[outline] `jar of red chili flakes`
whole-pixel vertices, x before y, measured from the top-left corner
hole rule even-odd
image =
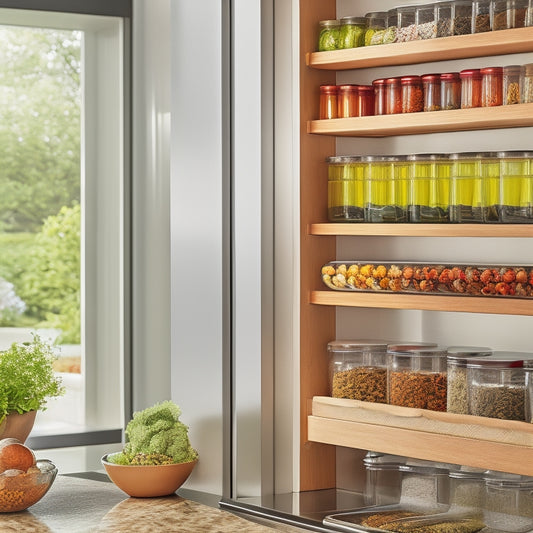
[[[401,78],[402,98],[402,112],[405,113],[421,112],[424,108],[424,98],[421,76],[405,76]]]
[[[433,348],[423,348],[402,352],[388,351],[387,355],[389,404],[394,405],[438,411],[446,411],[447,403],[447,349],[438,346]]]
[[[320,98],[319,119],[332,119],[337,118],[338,108],[338,90],[336,85],[320,85]]]
[[[488,67],[480,69],[482,80],[482,107],[498,106],[503,104],[503,67]]]
[[[465,109],[468,108],[481,107],[481,81],[482,77],[479,69],[468,69],[460,72],[461,86],[461,108]]]
[[[388,114],[393,114],[402,113],[402,94],[401,87],[400,78],[387,78],[385,84],[386,82],[386,97],[387,101],[386,112]]]
[[[366,116],[370,116],[374,115],[374,87],[370,85],[358,85],[358,114],[356,115],[361,117]]]
[[[423,111],[437,111],[441,109],[441,89],[440,74],[427,74],[422,76],[422,80],[424,93],[424,106]]]
[[[461,82],[459,73],[454,72],[452,73],[444,73],[440,75],[441,83],[441,105],[443,110],[461,109]]]
[[[358,85],[348,84],[338,86],[338,108],[337,117],[341,118],[358,117]]]
[[[386,114],[386,106],[387,102],[386,97],[386,88],[385,79],[378,79],[371,82],[374,90],[374,115],[382,115]]]

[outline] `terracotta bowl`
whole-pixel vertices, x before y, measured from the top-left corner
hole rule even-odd
[[[197,460],[191,462],[165,465],[118,465],[108,461],[108,458],[114,454],[109,454],[102,457],[101,461],[110,479],[123,491],[131,497],[156,497],[169,495],[174,493],[188,478],[196,464]]]

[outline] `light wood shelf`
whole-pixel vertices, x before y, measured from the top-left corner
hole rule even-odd
[[[324,290],[326,291],[310,291],[309,302],[313,304],[327,306],[338,306],[370,308],[439,311],[493,314],[533,316],[533,299],[494,297],[481,297],[457,295],[403,294],[390,293]]]
[[[525,422],[509,421],[408,408],[326,397],[313,397],[308,421],[308,440],[314,442],[378,451],[422,459],[458,464],[466,464],[477,467],[533,476],[533,425]]]
[[[309,226],[308,231],[310,235],[325,236],[401,236],[424,237],[494,237],[517,238],[533,238],[533,224],[400,224],[336,223],[327,223],[314,223]]]
[[[403,43],[394,43],[390,44],[324,52],[312,52],[306,54],[306,65],[317,69],[334,70],[344,70],[420,63],[520,53],[533,51],[533,27],[529,27],[470,35],[457,36]]]
[[[439,111],[372,116],[318,120],[310,120],[307,125],[307,132],[313,134],[358,137],[381,137],[459,131],[468,131],[484,129],[494,129],[533,126],[533,103],[514,105]]]

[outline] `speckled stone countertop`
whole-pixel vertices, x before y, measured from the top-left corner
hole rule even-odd
[[[104,473],[100,479],[97,474],[94,479],[59,475],[51,488],[41,501],[25,511],[16,513],[0,513],[0,533],[14,532],[19,533],[165,533],[169,532],[200,533],[216,532],[221,533],[271,533],[275,530],[282,531],[304,531],[294,528],[289,528],[277,523],[262,525],[211,505],[207,505],[175,495],[162,498],[130,498],[107,479]]]

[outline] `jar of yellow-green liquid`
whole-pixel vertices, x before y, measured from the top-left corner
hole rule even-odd
[[[398,156],[363,156],[362,160],[364,164],[365,206],[365,222],[389,223],[400,222],[407,222],[407,215],[405,207],[405,198],[402,198],[402,190],[406,187],[395,178],[395,164],[398,164],[397,171],[401,178],[401,164],[402,158]]]
[[[352,156],[335,156],[327,158],[328,170],[328,220],[332,222],[364,222],[363,180],[364,178],[363,165],[360,157]]]
[[[450,179],[451,165],[448,154],[415,154],[408,156],[409,166],[409,222],[420,223],[449,223]]]
[[[477,154],[480,159],[480,169],[482,180],[482,204],[483,222],[488,223],[496,223],[500,222],[500,212],[501,208],[500,191],[500,163],[498,153],[494,152],[485,152]]]
[[[511,151],[499,152],[500,164],[501,223],[533,223],[533,152]]]
[[[483,222],[483,202],[482,185],[481,158],[478,153],[469,153],[456,153],[449,155],[452,162],[451,179],[450,202],[450,221],[457,223],[479,223]]]

